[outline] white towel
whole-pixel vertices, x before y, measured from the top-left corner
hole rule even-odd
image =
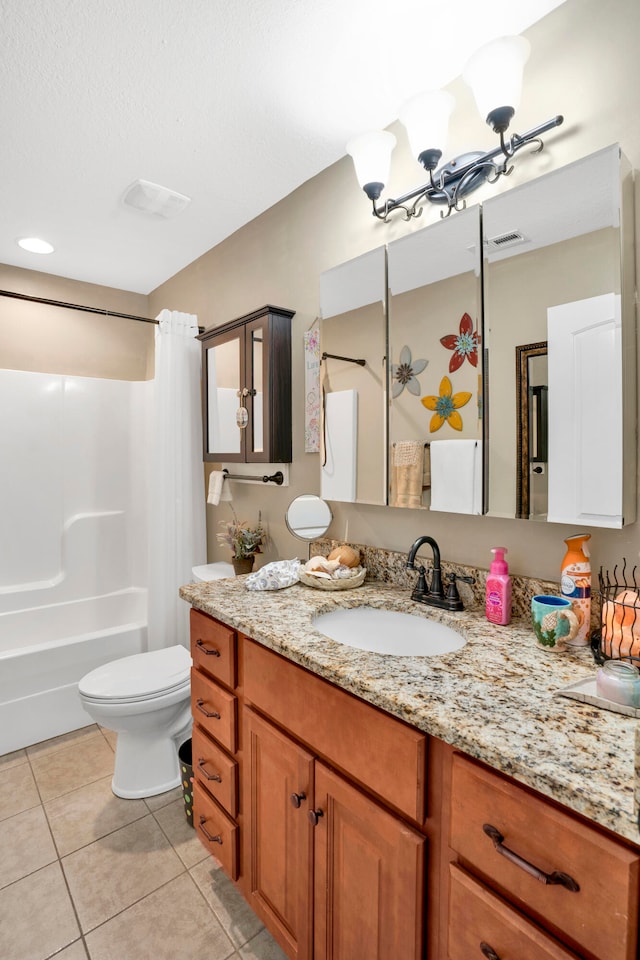
[[[482,513],[482,445],[479,440],[460,440],[431,441],[430,447],[431,459],[431,510],[455,513],[478,514]]]
[[[212,504],[217,505],[222,501],[231,501],[232,497],[227,483],[225,483],[225,474],[221,471],[213,470],[210,475],[209,480],[207,502]]]
[[[357,465],[357,446],[358,434],[357,411],[358,393],[354,390],[328,392],[325,397],[324,416],[324,432],[326,461],[321,472],[321,495],[323,499],[350,502],[356,501]]]

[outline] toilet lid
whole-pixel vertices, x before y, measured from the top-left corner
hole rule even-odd
[[[86,697],[98,700],[108,700],[125,699],[140,700],[171,691],[189,683],[190,676],[191,658],[187,650],[180,644],[171,647],[118,659],[95,669],[82,678],[79,684],[79,692]]]

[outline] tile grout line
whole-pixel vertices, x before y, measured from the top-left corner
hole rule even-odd
[[[62,877],[73,912],[79,933],[79,937],[62,947],[58,954],[69,947],[78,940],[81,940],[87,957],[91,958],[84,938],[82,928],[74,899],[71,892],[63,865],[58,846],[40,790],[35,771],[31,762],[31,758],[27,751],[27,757],[38,795],[40,799],[40,804],[53,844]],[[54,953],[52,957],[57,956]]]

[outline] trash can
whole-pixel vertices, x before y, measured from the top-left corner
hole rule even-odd
[[[180,747],[178,751],[178,755],[186,819],[190,826],[194,827],[193,816],[193,789],[192,744],[192,740],[188,739]]]

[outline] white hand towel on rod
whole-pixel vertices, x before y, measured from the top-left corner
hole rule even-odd
[[[227,483],[226,485],[224,472],[215,470],[210,473],[209,480],[207,502],[212,504],[217,505],[222,501],[232,501],[231,493]]]
[[[431,500],[430,509],[437,511],[472,514],[480,514],[482,510],[482,446],[479,440],[459,440],[431,441],[430,445],[431,463]]]

